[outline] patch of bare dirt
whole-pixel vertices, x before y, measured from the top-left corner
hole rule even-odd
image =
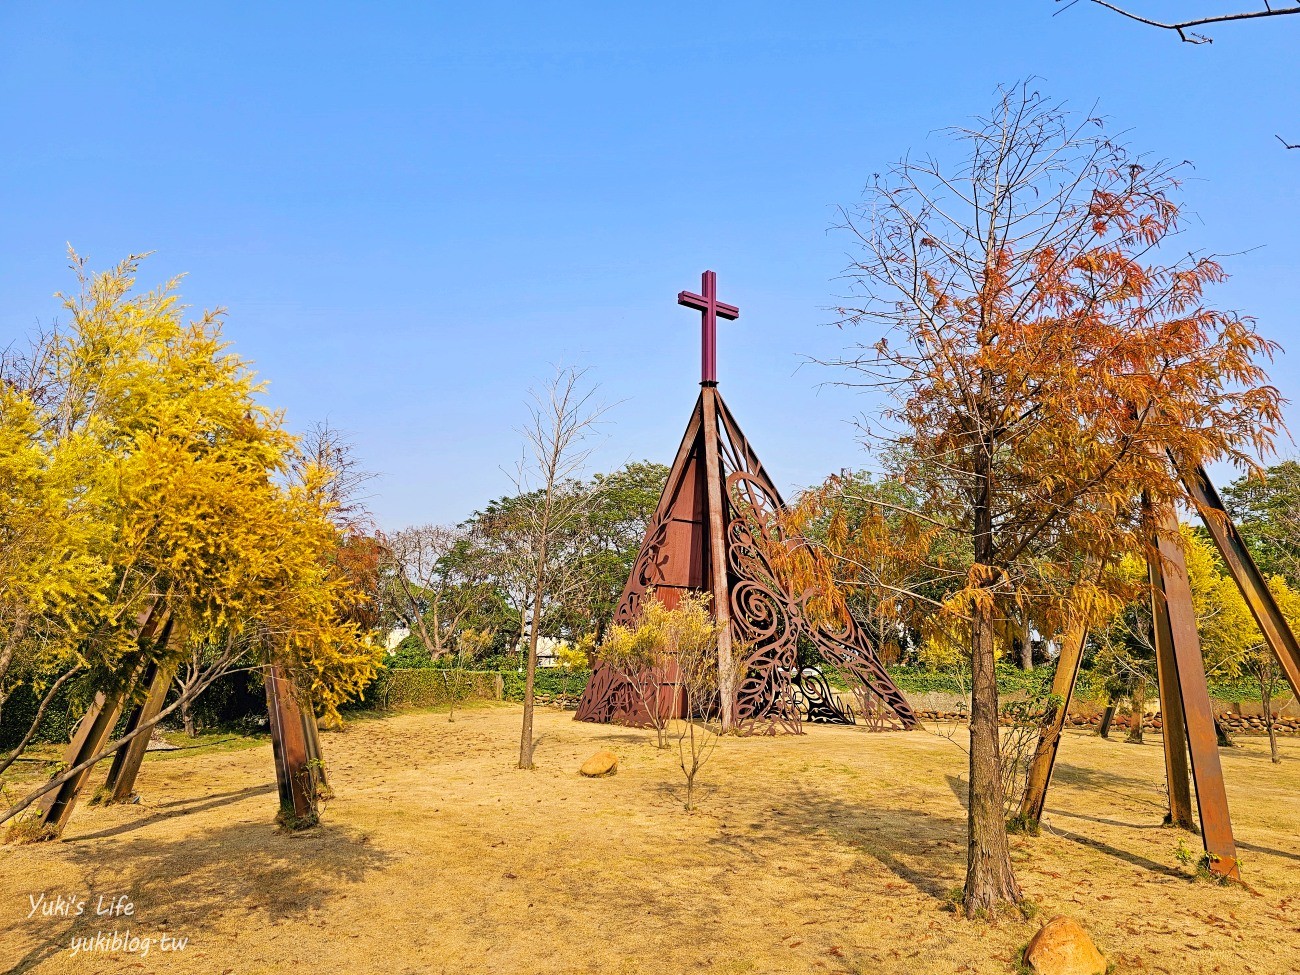
[[[968,923],[947,909],[949,892],[961,883],[964,862],[966,757],[955,743],[928,733],[871,734],[859,728],[813,728],[798,738],[726,740],[702,774],[701,812],[684,814],[675,756],[655,749],[651,733],[578,723],[567,712],[539,712],[538,770],[516,770],[519,708],[496,705],[447,716],[421,712],[359,722],[322,739],[335,792],[322,827],[294,837],[272,827],[276,803],[270,747],[150,757],[140,778],[143,804],[109,808],[79,807],[62,844],[0,849],[0,964],[12,972],[156,972],[237,975],[278,972],[405,973],[1008,973],[1043,919],[1062,912],[1080,920],[1121,972],[1293,972],[1300,932],[1300,742],[1283,741],[1284,764],[1269,763],[1266,743],[1248,739],[1222,754],[1247,886],[1225,887],[1193,880],[1174,855],[1181,836],[1195,849],[1197,838],[1159,825],[1164,811],[1162,757],[1157,736],[1141,747],[1073,731],[1064,740],[1043,836],[1011,839],[1019,880],[1041,913]],[[149,952],[93,948],[73,955],[73,939],[125,931],[154,940]],[[29,916],[30,894],[87,899],[81,916]],[[589,780],[577,774],[582,761],[603,747],[618,755],[618,774]],[[125,894],[135,908],[131,916],[97,916],[96,901]],[[183,949],[160,950],[161,934],[188,939]]]

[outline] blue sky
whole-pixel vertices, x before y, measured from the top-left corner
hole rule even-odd
[[[719,325],[720,382],[727,400],[783,489],[809,484],[838,469],[868,464],[849,421],[872,401],[826,384],[837,377],[803,358],[833,355],[847,337],[828,326],[850,242],[831,228],[837,205],[854,203],[868,178],[907,151],[938,145],[936,130],[987,108],[996,84],[1038,76],[1042,89],[1084,111],[1095,103],[1137,147],[1195,164],[1187,245],[1232,255],[1217,301],[1258,317],[1263,332],[1296,351],[1277,360],[1273,376],[1290,399],[1296,396],[1300,151],[1285,152],[1274,134],[1300,143],[1300,18],[1219,27],[1214,45],[1190,46],[1081,2],[1058,16],[1052,0],[1006,2],[614,4],[548,3],[225,4],[9,2],[0,16],[0,345],[58,317],[54,291],[72,286],[63,251],[68,241],[99,267],[149,249],[143,284],[183,272],[188,303],[229,308],[228,338],[270,384],[268,398],[296,429],[324,418],[353,437],[365,465],[381,474],[371,502],[382,525],[458,520],[509,487],[527,389],[559,363],[587,366],[613,409],[594,463],[604,469],[638,458],[670,459],[697,389],[698,318],[674,303],[707,266],[719,272],[720,297],[742,307],[741,320]],[[1134,7],[1161,16],[1190,4],[1133,0]]]

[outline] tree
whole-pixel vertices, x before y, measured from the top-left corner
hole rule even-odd
[[[485,596],[487,566],[472,554],[468,532],[464,527],[428,524],[404,529],[382,539],[394,604],[402,606],[402,612],[433,662],[452,651],[467,617],[483,603]]]
[[[683,714],[676,731],[678,763],[686,781],[685,810],[693,811],[696,780],[700,771],[714,753],[724,734],[722,725],[710,720],[723,689],[736,686],[744,671],[744,647],[737,647],[737,651],[725,664],[717,651],[717,641],[721,628],[709,612],[709,595],[685,593],[673,610],[658,612],[662,645],[675,666],[675,682],[681,693]],[[729,674],[720,669],[725,666],[732,668]]]
[[[1256,685],[1267,734],[1269,739],[1271,760],[1275,764],[1281,761],[1278,745],[1273,700],[1287,689],[1286,680],[1275,654],[1263,639],[1251,619],[1254,639],[1246,644],[1240,662],[1240,669],[1251,677]],[[1290,626],[1294,629],[1300,622],[1300,594],[1280,576],[1270,576],[1267,583]]]
[[[442,674],[449,701],[449,723],[454,721],[455,707],[466,695],[472,685],[473,677],[470,668],[491,643],[492,634],[467,628],[456,633],[454,668],[443,668]]]
[[[643,461],[632,462],[609,474],[598,474],[587,489],[595,498],[586,523],[586,535],[590,549],[592,580],[588,605],[574,608],[583,617],[574,628],[594,630],[598,642],[614,613],[639,552],[648,526],[656,510],[667,479],[668,469],[664,464]]]
[[[907,518],[959,531],[972,550],[971,570],[942,603],[967,621],[972,664],[969,837],[964,905],[968,917],[1020,899],[1004,831],[994,656],[997,624],[1023,598],[1059,598],[1078,582],[1080,567],[1148,544],[1133,509],[1144,493],[1158,505],[1173,503],[1183,492],[1162,448],[1193,464],[1222,458],[1250,465],[1250,451],[1266,450],[1280,421],[1280,394],[1267,384],[1259,360],[1274,350],[1245,319],[1205,305],[1204,291],[1225,276],[1217,261],[1201,255],[1162,264],[1160,246],[1178,231],[1178,167],[1145,161],[1107,137],[1101,119],[1076,117],[1027,86],[1000,90],[992,113],[949,132],[963,156],[952,168],[931,157],[904,160],[870,185],[865,203],[844,215],[864,255],[848,272],[861,297],[842,311],[844,327],[871,327],[877,335],[837,363],[855,373],[847,382],[885,390],[891,398],[880,427],[866,434],[912,459],[902,473],[923,504]]]
[[[334,473],[302,456],[279,416],[256,401],[260,389],[246,363],[227,352],[218,311],[185,323],[173,283],[149,293],[135,292],[136,258],[95,276],[73,255],[80,290],[65,299],[70,324],[39,339],[21,369],[10,365],[3,384],[0,477],[13,504],[0,513],[0,533],[22,544],[4,545],[0,606],[4,659],[0,683],[7,691],[24,681],[51,694],[73,678],[87,689],[126,695],[147,668],[183,667],[179,697],[156,717],[13,804],[0,820],[12,819],[45,793],[72,780],[229,673],[274,663],[329,714],[368,683],[381,650],[351,616],[363,599],[339,566],[341,533],[333,521]],[[0,772],[20,755],[40,720],[40,711],[24,741],[5,757]],[[40,526],[31,519],[42,510],[57,523]]]
[[[1224,504],[1261,571],[1267,576],[1282,575],[1292,587],[1300,587],[1300,463],[1288,461],[1267,468],[1258,476],[1243,476],[1233,481],[1223,492]]]
[[[596,650],[597,659],[626,677],[656,735],[657,748],[668,748],[668,732],[673,710],[678,704],[680,689],[676,682],[677,675],[670,654],[668,629],[665,625],[665,616],[670,612],[650,591],[642,604],[640,617],[634,625],[611,624]]]
[[[889,660],[891,645],[901,657],[907,641],[913,648],[921,644],[927,598],[937,605],[953,579],[965,576],[971,561],[963,547],[949,544],[954,534],[904,517],[923,503],[898,472],[898,458],[886,457],[886,474],[877,478],[866,472],[845,472],[828,478],[823,485],[803,493],[787,515],[789,536],[803,538],[835,557],[820,563],[832,573],[817,589],[844,595],[844,611],[853,617],[868,635],[882,659]],[[805,580],[814,587],[818,580]]]
[[[555,558],[563,540],[572,536],[583,523],[595,492],[575,489],[591,450],[585,445],[607,408],[595,404],[595,389],[583,389],[584,371],[560,368],[545,386],[532,392],[528,422],[522,430],[526,450],[514,478],[519,497],[510,514],[521,543],[512,548],[510,563],[520,571],[517,577],[526,585],[528,653],[526,663],[525,693],[518,768],[534,768],[534,693],[538,637],[547,598],[562,599],[583,573],[571,571],[571,565]]]

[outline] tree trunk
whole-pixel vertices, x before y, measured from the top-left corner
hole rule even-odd
[[[528,655],[526,668],[524,710],[520,744],[520,755],[518,765],[519,769],[530,769],[534,767],[533,755],[534,745],[533,737],[535,680],[537,661],[538,628],[541,611],[546,547],[544,542],[539,558],[539,567],[535,580],[532,615],[529,625]]]
[[[975,606],[974,611],[972,654],[972,691],[970,729],[968,827],[968,862],[964,895],[965,914],[969,918],[992,913],[1000,903],[1019,903],[1021,894],[1013,874],[1006,831],[1004,793],[1001,772],[998,715],[998,695],[995,672],[993,611],[991,606]]]
[[[0,652],[0,707],[6,702],[11,691],[4,688],[8,683],[4,679],[7,675],[16,649],[21,642],[25,635],[30,616],[30,612],[26,604],[21,604],[18,608],[7,639],[3,648]]]
[[[1267,733],[1269,739],[1271,760],[1275,765],[1281,762],[1279,751],[1270,690],[1266,688],[1261,695],[1261,701]]]
[[[1126,741],[1140,744],[1144,742],[1144,725],[1146,694],[1146,682],[1143,678],[1136,683],[1134,692],[1131,696],[1130,727]]]
[[[190,738],[196,737],[196,727],[194,717],[188,701],[181,704],[181,712],[184,730],[185,734]]]
[[[1022,615],[1020,638],[1020,668],[1025,671],[1030,671],[1034,670],[1032,641],[1031,634],[1032,628],[1031,623],[1027,615]]]

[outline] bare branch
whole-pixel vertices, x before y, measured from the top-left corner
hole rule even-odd
[[[1206,44],[1213,43],[1213,38],[1192,31],[1193,28],[1225,23],[1300,14],[1300,5],[1274,9],[1266,2],[1265,9],[1199,17],[1177,22],[1167,23],[1142,16],[1103,0],[1089,0],[1130,20],[1161,29],[1176,32],[1183,42],[1195,44]],[[1073,6],[1075,0],[1071,0],[1066,6]],[[1059,4],[1063,0],[1056,0]]]

